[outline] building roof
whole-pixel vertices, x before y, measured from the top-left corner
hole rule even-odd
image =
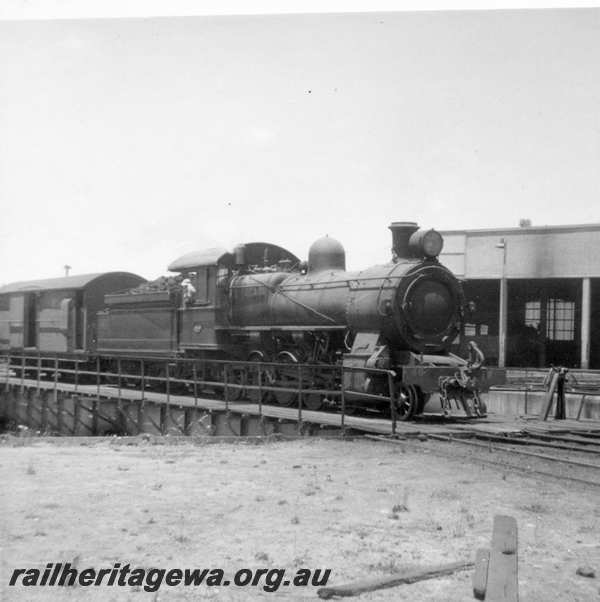
[[[51,290],[67,290],[80,289],[84,288],[97,279],[106,275],[129,274],[125,272],[106,272],[102,273],[83,274],[57,278],[26,281],[11,283],[0,287],[0,294],[34,291]]]
[[[591,223],[587,224],[557,225],[548,225],[517,227],[499,228],[472,229],[440,230],[440,233],[444,235],[454,235],[458,234],[473,235],[484,235],[495,234],[499,235],[506,234],[521,234],[525,235],[530,234],[567,233],[581,231],[595,231],[600,230],[600,223]]]

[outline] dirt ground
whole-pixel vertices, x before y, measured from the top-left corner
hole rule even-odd
[[[520,600],[527,601],[600,601],[600,489],[541,480],[442,456],[441,448],[417,442],[402,445],[312,438],[285,442],[194,445],[155,445],[142,440],[135,446],[100,441],[65,445],[39,439],[22,446],[12,440],[0,446],[0,476],[1,600],[180,600],[317,599],[316,588],[284,587],[271,594],[254,587],[163,587],[155,594],[137,588],[7,587],[14,567],[43,567],[49,562],[70,562],[79,567],[111,567],[116,561],[146,568],[220,567],[230,574],[241,568],[332,568],[329,585],[389,574],[406,568],[473,559],[476,548],[489,546],[494,514],[510,514],[518,520]],[[354,599],[367,600],[455,601],[472,600],[470,572],[366,594]],[[575,575],[580,565],[595,567],[596,579]]]

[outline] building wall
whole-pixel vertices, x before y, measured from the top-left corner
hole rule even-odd
[[[495,246],[504,238],[506,246],[506,278],[569,278],[600,277],[600,226],[592,225],[585,229],[581,227],[556,229],[558,230],[526,228],[503,230],[460,232],[453,231],[444,233],[444,248],[439,259],[450,269],[459,276],[469,279],[502,278],[502,271],[504,250]]]

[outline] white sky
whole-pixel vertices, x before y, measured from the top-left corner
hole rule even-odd
[[[388,259],[390,243],[389,222],[409,219],[438,229],[513,226],[524,216],[539,224],[600,222],[600,9],[573,10],[338,14],[259,16],[217,16],[217,3],[203,5],[210,16],[155,19],[11,21],[5,19],[161,14],[165,4],[155,0],[136,7],[131,2],[86,4],[58,1],[51,12],[43,2],[9,2],[0,9],[0,282],[62,275],[65,262],[77,273],[124,269],[152,278],[164,272],[168,263],[189,250],[261,239],[280,244],[304,258],[312,240],[329,233],[346,246],[349,268],[356,269]],[[218,4],[227,12],[272,12],[279,3],[256,2],[226,11],[233,3]],[[169,3],[168,11],[187,15],[193,10],[189,2]],[[392,9],[392,2],[380,2],[375,8]]]

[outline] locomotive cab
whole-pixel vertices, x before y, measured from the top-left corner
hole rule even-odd
[[[218,350],[223,343],[219,338],[217,327],[221,322],[226,311],[226,294],[224,286],[228,279],[233,261],[231,253],[221,248],[214,248],[199,252],[189,253],[173,261],[168,267],[169,271],[178,273],[182,283],[181,302],[176,311],[177,333],[178,347],[180,351],[191,353],[207,350]]]
[[[240,348],[240,339],[244,339],[248,336],[237,336],[231,327],[232,304],[235,300],[231,285],[234,280],[247,274],[259,282],[256,293],[258,306],[268,290],[276,286],[287,273],[282,274],[281,269],[290,270],[299,263],[298,258],[282,247],[268,243],[253,242],[238,245],[231,254],[223,249],[212,249],[198,253],[187,254],[171,263],[168,270],[179,273],[182,278],[189,281],[191,286],[187,295],[184,289],[184,299],[178,311],[178,337],[180,350],[188,354],[197,354],[203,351],[211,351],[246,359],[244,350]]]

